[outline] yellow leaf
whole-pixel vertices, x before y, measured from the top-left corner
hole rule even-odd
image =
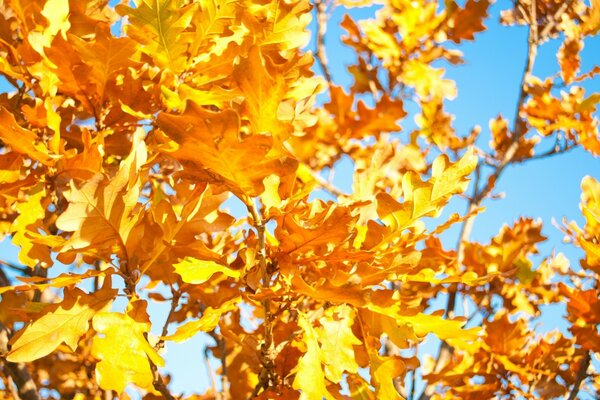
[[[352,327],[354,315],[353,309],[346,305],[340,305],[340,306],[328,308],[325,312],[325,316],[319,319],[321,326],[317,331],[322,353],[324,364],[325,374],[329,380],[335,383],[339,383],[342,379],[345,372],[358,373],[358,365],[356,361],[353,346],[363,343],[352,333]]]
[[[461,159],[448,165],[447,155],[437,157],[432,166],[432,178],[424,183],[415,173],[408,173],[403,176],[402,185],[404,197],[403,203],[399,203],[388,194],[384,192],[377,194],[377,212],[386,225],[390,227],[394,233],[413,226],[418,227],[422,217],[429,216],[433,217],[438,216],[442,209],[447,203],[451,195],[462,193],[468,186],[468,177],[474,169],[477,163],[477,158],[470,148]]]
[[[29,324],[11,339],[11,349],[6,360],[13,362],[24,362],[36,360],[49,354],[64,342],[74,351],[77,347],[80,337],[88,331],[90,319],[99,312],[108,307],[117,294],[117,290],[112,289],[110,279],[106,279],[102,289],[92,294],[87,294],[77,288],[66,290],[64,299],[61,303],[47,307],[47,312],[41,317]]]
[[[128,36],[140,43],[142,51],[154,59],[155,64],[162,69],[168,69],[176,73],[186,68],[188,58],[184,56],[192,37],[183,33],[190,23],[195,5],[185,6],[181,0],[145,0],[138,2],[137,8],[133,8],[120,4],[115,8],[119,13],[128,17],[130,24],[125,27]]]
[[[368,303],[367,308],[372,311],[386,316],[394,318],[399,325],[406,325],[413,329],[418,336],[424,336],[429,333],[433,333],[441,339],[458,338],[466,340],[474,340],[478,338],[479,328],[474,328],[465,330],[461,329],[465,322],[460,320],[450,320],[442,318],[441,316],[418,313],[415,315],[406,315],[402,314],[398,305],[394,305],[389,307],[383,307]]]
[[[42,15],[48,20],[49,24],[42,33],[35,31],[30,33],[28,40],[33,48],[40,54],[44,55],[44,48],[50,47],[55,36],[60,32],[63,38],[66,39],[66,33],[71,26],[69,20],[69,0],[47,0],[41,12]]]
[[[302,329],[304,333],[303,340],[307,349],[303,356],[299,360],[295,370],[296,374],[293,383],[293,388],[301,391],[300,400],[320,400],[324,397],[329,400],[334,400],[333,396],[328,392],[325,382],[325,376],[321,365],[322,355],[315,330],[303,314],[299,314],[298,324]]]
[[[286,140],[291,128],[277,119],[277,111],[286,93],[286,86],[281,73],[270,73],[258,47],[254,46],[249,50],[248,58],[243,60],[234,71],[234,76],[245,98],[243,105],[245,113],[249,120],[253,133],[257,134],[270,133],[279,145]]]
[[[207,281],[216,273],[221,273],[229,277],[236,279],[240,277],[240,272],[232,269],[222,264],[208,260],[201,260],[191,257],[187,257],[179,263],[174,264],[175,272],[179,274],[184,282],[194,284],[201,284]]]
[[[43,184],[38,184],[36,187],[32,188],[25,201],[17,204],[18,215],[11,227],[13,234],[12,243],[20,247],[18,258],[20,262],[32,268],[42,261],[47,267],[52,264],[49,247],[35,243],[32,239],[32,235],[38,234],[40,230],[43,230],[43,222],[46,212],[44,203],[47,195]]]
[[[171,341],[180,342],[190,339],[200,331],[204,332],[208,332],[215,329],[222,315],[235,310],[237,308],[237,304],[241,299],[237,297],[226,302],[218,308],[207,307],[203,312],[202,316],[200,319],[189,322],[179,327],[174,334],[162,338],[162,339]]]
[[[18,277],[16,278],[25,283],[23,285],[7,286],[0,287],[0,294],[10,291],[23,291],[36,290],[43,291],[49,287],[60,288],[76,284],[84,279],[106,275],[109,271],[100,271],[91,269],[81,274],[64,273],[54,278],[49,279],[37,276],[29,277]]]
[[[69,202],[68,209],[57,218],[56,225],[61,230],[73,233],[64,245],[63,251],[74,249],[100,252],[115,249],[122,257],[127,253],[126,246],[127,238],[136,221],[136,215],[133,211],[139,199],[141,182],[138,174],[147,157],[146,145],[142,139],[143,130],[139,130],[134,134],[133,147],[131,153],[122,163],[116,175],[110,179],[102,174],[97,174],[89,180],[80,188],[76,188],[72,181],[70,191],[64,194]]]
[[[371,376],[371,380],[376,389],[376,397],[380,400],[395,400],[404,399],[397,391],[393,383],[395,378],[405,372],[406,368],[404,363],[399,357],[391,356],[380,356],[376,350],[372,348],[369,348],[369,358],[371,362],[370,368]]]
[[[94,337],[92,345],[92,354],[100,360],[96,365],[96,378],[100,387],[106,390],[114,390],[120,394],[128,384],[132,383],[143,389],[153,390],[153,376],[149,360],[158,366],[164,366],[164,361],[147,340],[145,336],[150,330],[150,323],[142,316],[108,312],[96,314],[93,320],[93,327],[101,336]],[[135,311],[130,305],[129,311]]]
[[[432,179],[433,187],[431,193],[431,201],[435,202],[442,199],[447,199],[450,195],[464,192],[468,185],[468,181],[467,177],[473,172],[477,164],[477,157],[474,153],[474,151],[471,147],[458,162],[448,165],[448,158],[444,155],[437,157],[432,166]]]

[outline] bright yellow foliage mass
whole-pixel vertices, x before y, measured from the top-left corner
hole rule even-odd
[[[579,265],[562,254],[540,254],[539,244],[546,240],[540,221],[524,216],[502,227],[485,243],[470,238],[472,229],[508,166],[560,155],[575,148],[599,157],[598,93],[589,93],[600,66],[585,69],[584,46],[600,32],[599,1],[518,0],[502,4],[501,23],[528,31],[525,68],[514,88],[518,94],[514,120],[499,114],[468,132],[457,132],[447,106],[460,92],[445,68],[465,62],[459,46],[487,29],[491,0],[282,0],[0,0],[0,82],[12,88],[0,96],[0,233],[18,249],[17,265],[0,256],[0,399],[176,399],[195,400],[298,399],[409,400],[518,398],[540,399],[600,397],[600,296],[600,186],[597,176],[582,179],[580,222],[557,222],[567,238],[583,252]],[[182,393],[169,347],[203,337],[202,347],[190,347],[195,366],[207,365],[207,372]],[[564,304],[563,330],[542,334],[535,327],[547,306]],[[340,87],[332,64],[341,62],[327,47],[335,38],[349,53],[347,69],[353,83]],[[558,45],[555,71],[550,76],[536,75],[536,57],[550,40]],[[351,182],[340,189],[331,178],[344,167]],[[340,17],[341,38],[332,37],[331,19]],[[465,213],[449,213],[449,204],[467,203]]]

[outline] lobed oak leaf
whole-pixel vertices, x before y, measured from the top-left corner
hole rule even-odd
[[[560,66],[560,74],[563,81],[566,85],[572,83],[576,75],[579,71],[581,62],[580,53],[583,47],[583,42],[580,38],[574,37],[576,38],[566,38],[562,44],[557,54],[558,61]]]
[[[287,88],[283,78],[283,74],[268,70],[276,68],[262,55],[259,46],[252,46],[247,57],[235,67],[233,76],[244,96],[245,100],[242,106],[244,116],[248,118],[252,132],[256,134],[272,134],[277,146],[281,146],[290,133],[291,127],[286,125],[277,118],[277,111],[287,92]]]
[[[405,363],[398,356],[380,356],[375,348],[369,346],[369,355],[370,363],[371,381],[376,390],[375,394],[377,399],[386,400],[401,400],[403,398],[397,391],[394,385],[394,381],[397,377],[402,375],[406,370]]]
[[[432,168],[432,178],[427,182],[422,182],[416,174],[409,172],[403,176],[402,185],[404,197],[404,203],[399,203],[386,193],[382,192],[377,195],[377,213],[386,225],[390,227],[393,232],[399,232],[407,228],[414,226],[421,230],[419,219],[426,216],[437,216],[448,202],[451,195],[461,193],[468,187],[468,177],[474,169],[477,163],[477,158],[470,148],[460,160],[449,165],[447,156],[441,155],[435,159]]]
[[[164,360],[148,342],[146,336],[150,330],[150,324],[143,304],[136,306],[130,304],[128,313],[124,314],[112,312],[105,312],[95,315],[92,321],[94,330],[100,335],[94,337],[92,344],[92,355],[100,360],[96,365],[96,378],[100,387],[106,390],[114,390],[120,394],[124,391],[126,386],[131,383],[141,388],[152,391],[154,378],[151,368],[150,362],[157,366],[164,366]]]
[[[126,25],[125,30],[129,37],[141,44],[141,50],[153,59],[156,65],[163,70],[170,70],[177,74],[187,67],[188,61],[186,53],[193,36],[184,32],[190,23],[195,4],[186,5],[180,0],[142,0],[135,9],[122,4],[117,5],[116,9],[120,14],[128,17],[129,25]]]
[[[192,284],[201,284],[207,282],[214,274],[219,273],[231,278],[238,279],[240,275],[239,271],[232,269],[225,265],[209,260],[200,260],[193,257],[186,257],[181,261],[173,265],[177,274],[179,274],[184,282]]]
[[[242,8],[239,0],[204,0],[200,2],[200,7],[193,17],[192,22],[196,27],[194,38],[190,46],[190,52],[195,55],[202,48],[206,46],[208,51],[213,50],[206,44],[210,44],[210,39],[215,39],[228,36],[228,33],[232,30],[237,18]]]
[[[203,316],[196,320],[188,322],[181,326],[171,335],[170,335],[161,338],[170,341],[181,342],[190,339],[199,332],[210,332],[216,328],[222,315],[230,312],[236,310],[241,299],[237,297],[224,303],[220,306],[216,308],[208,307],[203,311],[202,315]]]
[[[94,98],[94,101],[100,108],[105,106],[105,100],[112,86],[116,84],[119,73],[136,64],[133,60],[137,50],[135,41],[127,37],[113,37],[110,32],[108,27],[100,24],[96,29],[95,35],[93,41],[88,41],[75,37],[71,38],[74,47],[80,55],[83,62],[89,66],[89,72],[86,76],[86,79],[89,83],[87,90],[88,95]]]
[[[414,330],[415,334],[422,337],[431,332],[443,340],[452,338],[456,339],[473,340],[477,339],[480,331],[479,328],[462,329],[466,322],[462,320],[453,320],[445,319],[438,315],[434,315],[419,313],[412,315],[403,313],[397,304],[385,307],[371,303],[367,303],[366,308],[376,313],[384,315],[395,319],[397,324],[401,326],[405,325]]]
[[[322,399],[333,400],[334,398],[327,389],[322,364],[323,355],[319,347],[318,336],[310,322],[303,314],[299,314],[298,324],[303,332],[303,341],[306,346],[306,351],[303,356],[299,359],[297,366],[294,370],[295,376],[292,386],[295,389],[301,391],[300,400],[311,400]]]
[[[162,113],[158,116],[158,126],[179,145],[178,149],[170,154],[184,165],[186,173],[195,176],[200,176],[212,182],[222,183],[239,196],[256,196],[264,191],[263,179],[268,176],[274,174],[287,181],[292,179],[297,167],[297,161],[286,155],[273,150],[273,137],[265,135],[254,135],[241,138],[239,115],[232,109],[218,112],[208,111],[192,102],[187,104],[186,110],[181,115]]]
[[[96,292],[88,294],[77,288],[65,290],[64,300],[60,303],[46,307],[42,316],[26,326],[10,340],[11,350],[7,356],[7,360],[14,362],[23,362],[32,361],[43,357],[51,353],[63,342],[74,351],[76,350],[80,337],[88,331],[90,321],[95,315],[108,307],[117,295],[117,290],[111,288],[111,279],[106,279],[103,288]]]
[[[352,308],[347,305],[338,305],[340,306],[328,308],[325,312],[325,315],[319,319],[321,327],[316,330],[321,347],[323,359],[325,376],[332,382],[338,383],[342,380],[344,372],[357,373],[359,367],[356,361],[353,346],[363,344],[352,332],[352,325],[354,321],[354,312]]]
[[[41,55],[44,55],[44,49],[51,47],[53,39],[60,33],[64,40],[66,37],[66,32],[70,29],[71,25],[69,21],[69,0],[47,0],[41,12],[48,22],[48,25],[41,32],[37,30],[29,32],[28,41],[32,48]]]
[[[304,252],[321,247],[331,247],[335,244],[342,243],[351,239],[354,234],[352,230],[353,225],[357,218],[353,215],[352,206],[341,206],[334,203],[327,204],[320,201],[314,201],[303,214],[285,214],[276,218],[278,225],[275,231],[275,235],[279,242],[279,250],[287,253]]]
[[[44,144],[40,143],[37,135],[33,132],[20,126],[13,115],[5,108],[0,106],[0,138],[6,145],[10,146],[13,151],[27,156],[47,166],[53,166],[56,156],[50,154],[49,150]]]
[[[473,172],[477,164],[477,157],[474,153],[473,148],[470,148],[459,161],[448,165],[448,158],[444,155],[437,157],[434,161],[432,168],[432,176],[431,180],[433,184],[431,195],[431,201],[447,200],[450,195],[460,193],[466,190],[468,183],[467,177]]]
[[[74,285],[87,278],[103,276],[109,273],[108,271],[89,270],[81,274],[64,273],[52,278],[44,278],[39,276],[27,277],[18,277],[19,280],[25,284],[21,285],[7,286],[0,287],[0,294],[10,291],[25,291],[38,290],[42,292],[47,288],[51,287],[56,288],[62,288],[68,286]]]
[[[489,7],[492,2],[489,0],[467,0],[463,8],[458,7],[454,1],[446,1],[448,16],[448,38],[458,44],[463,40],[474,40],[474,34],[486,30],[483,22],[487,17],[487,12]]]
[[[50,256],[50,250],[49,246],[36,242],[35,237],[42,236],[40,232],[46,231],[43,221],[46,215],[46,208],[49,202],[44,185],[39,184],[29,191],[26,201],[17,203],[16,207],[18,212],[18,216],[13,222],[10,229],[13,233],[12,242],[20,248],[18,257],[20,262],[29,267],[33,268],[39,264],[47,267],[51,266],[53,262]]]
[[[110,180],[102,174],[97,174],[78,189],[72,181],[70,191],[64,195],[70,203],[67,210],[59,216],[55,223],[57,227],[66,232],[73,232],[70,237],[62,247],[61,252],[72,250],[86,250],[97,253],[115,249],[127,262],[127,239],[140,215],[133,212],[139,198],[141,181],[138,174],[147,157],[147,151],[143,138],[144,130],[138,130],[134,135],[132,150],[128,157],[122,162],[116,175]]]
[[[310,37],[307,27],[311,19],[310,13],[311,7],[309,3],[302,1],[293,0],[288,2],[265,4],[260,6],[260,9],[255,9],[256,13],[246,13],[244,22],[248,27],[251,33],[255,38],[257,44],[270,50],[273,48],[277,51],[280,50],[284,51],[295,50],[303,47],[307,44]]]

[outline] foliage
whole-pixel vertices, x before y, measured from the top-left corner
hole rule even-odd
[[[560,254],[533,261],[542,237],[540,223],[526,217],[504,227],[488,244],[469,240],[471,227],[507,166],[557,154],[579,146],[600,156],[597,110],[600,93],[586,94],[582,86],[600,70],[580,71],[583,42],[600,30],[599,1],[518,0],[501,15],[504,24],[528,27],[528,54],[514,122],[500,115],[490,122],[490,148],[480,145],[479,128],[464,136],[455,131],[444,105],[458,93],[440,65],[464,61],[455,44],[473,40],[484,28],[490,1],[382,0],[376,18],[356,21],[347,13],[342,22],[343,42],[357,57],[348,68],[355,82],[346,89],[333,84],[324,50],[328,18],[335,8],[371,5],[363,0],[319,0],[311,6],[306,0],[137,0],[110,7],[107,0],[5,0],[0,3],[0,73],[16,90],[0,95],[0,231],[19,247],[19,266],[2,260],[0,324],[2,398],[127,398],[136,392],[145,399],[174,398],[164,366],[164,346],[203,334],[213,338],[208,350],[220,362],[219,379],[208,392],[178,397],[185,399],[308,399],[576,398],[582,389],[599,396],[600,377],[590,365],[600,355],[600,183],[590,176],[583,180],[581,208],[586,224],[565,223],[562,230],[586,255],[577,269]],[[569,332],[538,335],[533,322],[543,305],[567,302]],[[532,74],[538,48],[552,38],[560,39],[559,76],[541,78]],[[344,157],[354,163],[352,194],[341,192],[322,176]],[[416,357],[429,333],[443,341],[438,357],[428,365]],[[464,215],[441,213],[450,199],[465,196],[469,207]],[[455,248],[444,249],[439,236],[455,225],[461,233]],[[315,56],[306,51],[312,12],[317,23]],[[473,303],[474,314],[454,317],[458,299]],[[244,205],[244,216],[231,215],[229,197]],[[168,315],[152,315],[157,303],[168,304]],[[431,312],[432,303],[446,300],[446,312]],[[416,119],[414,130],[400,132],[407,117]],[[414,382],[417,375],[427,382],[421,395]],[[311,72],[316,59],[322,78]],[[328,97],[324,104],[316,103],[318,93]]]

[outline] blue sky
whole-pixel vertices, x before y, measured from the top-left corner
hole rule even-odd
[[[564,155],[509,167],[501,177],[495,193],[503,192],[507,196],[501,200],[485,201],[486,212],[477,217],[471,238],[485,243],[506,223],[510,224],[522,215],[542,219],[544,226],[543,232],[549,239],[539,247],[541,255],[548,256],[553,250],[563,252],[576,266],[582,253],[573,246],[562,244],[563,234],[551,224],[553,219],[560,221],[564,218],[582,223],[579,207],[580,183],[585,174],[600,179],[600,160],[578,149]],[[455,116],[454,126],[459,133],[467,134],[475,124],[484,128],[479,145],[487,149],[489,120],[500,114],[512,121],[519,90],[519,84],[525,61],[527,30],[521,27],[503,27],[498,22],[499,11],[511,7],[511,1],[501,0],[492,5],[486,25],[488,30],[477,35],[475,42],[468,42],[458,47],[464,54],[466,64],[459,66],[449,66],[446,76],[457,81],[458,97],[447,104],[447,110]],[[183,344],[167,344],[167,370],[173,373],[173,392],[196,392],[206,390],[210,385],[202,354],[204,339],[202,334]],[[351,84],[351,78],[344,68],[352,61],[352,52],[342,47],[338,39],[343,33],[337,26],[346,10],[338,8],[331,19],[327,36],[329,64],[335,83],[344,86]],[[560,41],[553,40],[541,47],[534,73],[543,79],[557,72],[556,54]],[[582,54],[582,70],[587,71],[600,61],[600,39],[594,38],[587,41]],[[348,162],[342,162],[337,166],[335,184],[350,192],[352,166]],[[542,332],[557,326],[562,326],[560,306],[540,318]],[[16,250],[5,240],[0,246],[1,258],[16,262]],[[156,306],[151,311],[156,317],[156,324],[161,326],[168,307]],[[372,16],[374,11],[371,7],[349,11],[355,19]],[[448,248],[455,245],[457,230],[450,230],[443,240]],[[465,203],[459,199],[451,203],[448,211],[464,211]],[[600,91],[600,78],[585,85],[589,92]],[[10,86],[0,78],[0,92],[10,90]],[[314,41],[307,48],[314,50]]]

